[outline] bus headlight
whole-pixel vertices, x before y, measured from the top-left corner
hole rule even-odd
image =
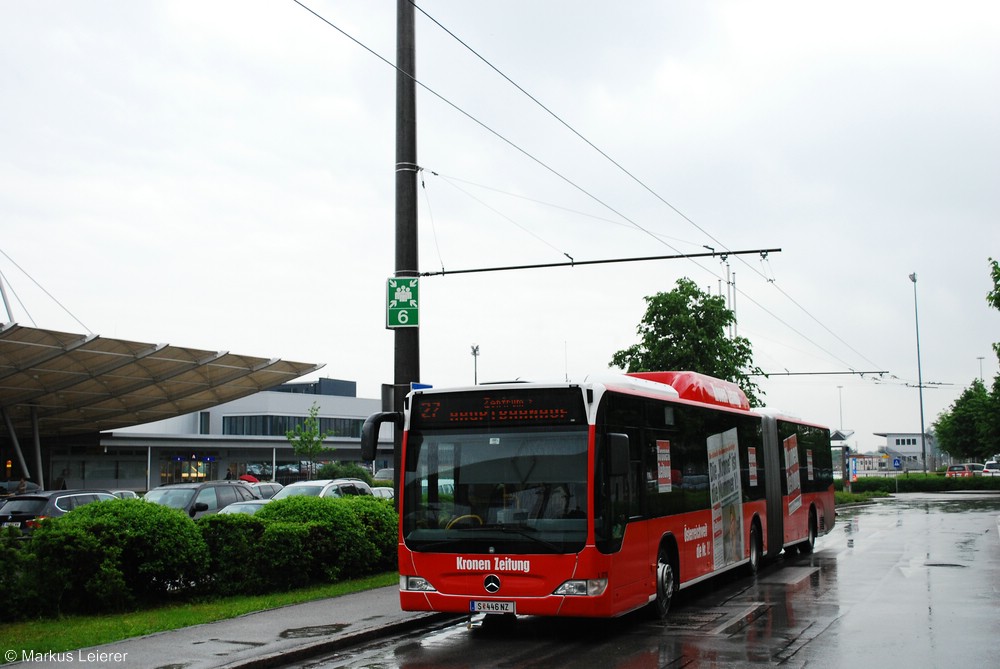
[[[600,596],[605,592],[608,582],[606,578],[599,579],[577,580],[570,580],[565,582],[556,589],[553,594],[571,596]]]
[[[424,578],[416,576],[410,576],[400,575],[400,590],[407,591],[411,591],[432,592],[437,590]]]

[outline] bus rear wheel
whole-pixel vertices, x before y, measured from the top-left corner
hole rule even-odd
[[[760,526],[755,520],[752,524],[749,539],[749,557],[748,570],[751,575],[756,575],[761,565],[763,554],[762,539]]]
[[[813,552],[818,532],[817,531],[817,524],[815,512],[811,512],[809,518],[807,539],[799,545],[799,550],[801,554],[810,554]]]
[[[656,568],[656,596],[654,601],[649,604],[648,610],[651,617],[656,620],[665,620],[676,592],[676,578],[677,568],[671,552],[665,547],[660,547]]]

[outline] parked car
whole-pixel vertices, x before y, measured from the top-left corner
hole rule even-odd
[[[148,501],[182,510],[193,518],[215,513],[234,502],[257,499],[251,488],[244,483],[233,481],[209,481],[198,483],[184,483],[163,485],[149,491],[144,498]]]
[[[981,475],[986,476],[1000,476],[1000,461],[994,460],[990,460],[985,463]]]
[[[139,495],[135,491],[126,489],[113,489],[109,491],[116,497],[120,499],[138,499]]]
[[[367,495],[373,495],[372,490],[367,483],[359,479],[346,478],[326,479],[307,481],[297,481],[286,486],[271,498],[275,500],[300,495],[323,497],[337,497]]]
[[[372,480],[381,480],[394,481],[394,468],[384,468],[375,472]]]
[[[12,480],[8,481],[0,482],[0,497],[15,494],[20,483],[20,480]],[[30,493],[40,490],[40,486],[34,482],[26,481],[24,493]]]
[[[15,527],[20,529],[27,536],[43,521],[48,518],[61,516],[77,507],[93,502],[115,500],[115,496],[105,490],[76,489],[72,490],[46,491],[36,491],[8,497],[0,508],[0,527]]]
[[[382,498],[393,499],[394,497],[394,489],[391,487],[383,487],[380,486],[376,487],[372,487],[371,489],[374,496]]]
[[[255,513],[267,503],[271,501],[270,497],[263,499],[258,499],[234,502],[219,510],[218,514],[246,514],[251,515]]]
[[[970,477],[983,474],[984,464],[972,463],[964,463],[949,466],[946,472],[946,477]]]
[[[281,484],[273,481],[266,481],[264,482],[252,482],[248,484],[251,489],[255,490],[261,499],[268,499],[272,497],[285,486]]]

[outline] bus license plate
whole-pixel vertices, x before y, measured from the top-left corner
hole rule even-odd
[[[475,613],[493,613],[516,614],[515,602],[511,601],[470,601],[470,612]]]

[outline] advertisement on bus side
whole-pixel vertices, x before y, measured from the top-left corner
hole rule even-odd
[[[743,554],[743,538],[742,497],[737,430],[735,428],[709,437],[707,442],[712,520],[714,568],[719,569],[742,558]]]
[[[791,516],[800,508],[802,503],[801,492],[801,478],[798,454],[797,435],[792,434],[783,441],[785,456],[786,474],[786,478],[788,501],[788,515]]]

